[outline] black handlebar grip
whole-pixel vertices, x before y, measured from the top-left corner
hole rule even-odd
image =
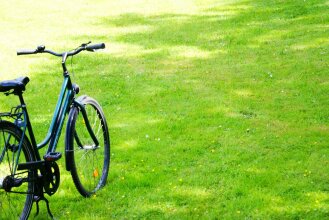
[[[20,50],[22,51],[17,51],[17,55],[25,55],[34,54],[37,52],[34,50]]]
[[[95,44],[86,46],[86,50],[89,51],[93,51],[99,49],[104,49],[105,48],[105,44],[103,43],[99,43],[101,44]]]

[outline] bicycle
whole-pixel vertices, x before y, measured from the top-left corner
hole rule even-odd
[[[37,206],[36,216],[39,212],[39,201],[45,201],[49,215],[53,218],[48,201],[44,194],[52,195],[58,190],[60,182],[60,169],[56,162],[63,155],[55,150],[59,139],[66,115],[68,115],[65,138],[65,162],[66,170],[70,172],[76,188],[82,196],[89,197],[106,184],[110,163],[110,137],[106,120],[102,109],[96,100],[85,95],[76,97],[80,90],[77,84],[72,83],[69,72],[66,66],[66,60],[84,50],[92,52],[96,50],[106,48],[104,43],[92,45],[88,42],[71,51],[60,53],[45,49],[45,46],[39,46],[34,50],[17,51],[17,55],[26,55],[42,53],[47,53],[62,58],[63,75],[64,79],[51,123],[47,135],[41,143],[37,144],[33,131],[26,105],[23,98],[23,94],[29,81],[29,77],[22,77],[14,80],[0,81],[0,91],[7,96],[12,95],[18,96],[20,104],[9,111],[0,113],[0,219],[28,219],[34,202]],[[48,145],[45,155],[41,158],[39,150]]]

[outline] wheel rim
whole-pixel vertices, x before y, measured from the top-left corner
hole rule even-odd
[[[33,199],[33,186],[32,182],[25,182],[20,186],[11,188],[10,192],[7,192],[4,188],[4,186],[0,187],[0,219],[24,219],[28,217],[32,205]],[[28,173],[27,171],[19,172],[15,171],[15,159],[18,154],[19,138],[14,132],[5,129],[1,129],[0,132],[0,185],[5,185],[4,180],[9,176],[13,178],[27,178],[31,179],[32,173]],[[18,162],[21,163],[33,160],[33,157],[23,144],[23,149]]]
[[[74,159],[76,171],[81,187],[88,193],[93,193],[105,184],[104,176],[105,168],[107,161],[103,159],[108,152],[106,147],[109,143],[107,136],[105,127],[105,123],[102,119],[101,115],[97,108],[90,104],[86,104],[85,108],[91,127],[96,137],[99,142],[99,146],[94,146],[94,143],[88,132],[85,122],[81,113],[78,113],[77,119],[75,124],[74,153]]]

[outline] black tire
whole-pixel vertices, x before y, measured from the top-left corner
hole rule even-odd
[[[12,123],[5,121],[0,121],[0,185],[3,183],[3,178],[10,176],[17,178],[27,178],[32,181],[36,176],[36,171],[14,171],[13,160],[19,152],[15,146],[19,146],[19,143],[22,137],[22,131],[16,126]],[[30,181],[28,182],[24,182],[21,186],[17,187],[13,187],[10,192],[6,192],[1,186],[0,188],[0,219],[28,219],[33,203],[33,195],[35,187],[35,182]],[[22,143],[22,150],[20,154],[18,163],[22,163],[31,161],[35,161],[35,157],[33,153],[32,148],[30,143],[25,136]]]
[[[93,131],[99,142],[99,146],[93,147],[94,143],[87,129],[81,110],[76,106],[72,107],[69,114],[66,136],[66,160],[75,185],[80,194],[85,197],[88,197],[92,195],[106,184],[106,182],[109,170],[110,160],[110,138],[108,129],[104,114],[99,104],[92,98],[85,96],[79,100],[84,105],[87,115],[89,121]]]

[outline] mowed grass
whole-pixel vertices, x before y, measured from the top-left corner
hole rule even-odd
[[[58,193],[49,198],[52,211],[57,219],[299,219],[329,219],[329,80],[328,76],[329,30],[329,2],[324,0],[302,1],[234,1],[196,0],[158,1],[128,0],[117,2],[99,0],[92,3],[42,1],[39,10],[32,1],[18,2],[5,2],[0,10],[0,23],[3,33],[0,37],[1,79],[14,78],[24,72],[32,78],[25,94],[38,141],[41,141],[47,130],[61,84],[61,71],[60,60],[46,55],[15,57],[15,50],[22,48],[33,48],[39,44],[45,44],[47,48],[57,50],[72,49],[84,42],[106,42],[107,49],[98,53],[85,53],[73,58],[73,79],[80,85],[82,93],[96,98],[103,107],[108,120],[112,140],[111,159],[111,168],[107,186],[93,197],[88,199],[82,198],[74,188],[69,173],[65,171],[64,159],[60,162],[62,179]],[[1,96],[1,111],[14,100]],[[46,207],[42,204],[40,216],[35,219],[47,218]],[[59,151],[63,151],[64,140],[58,146]]]

